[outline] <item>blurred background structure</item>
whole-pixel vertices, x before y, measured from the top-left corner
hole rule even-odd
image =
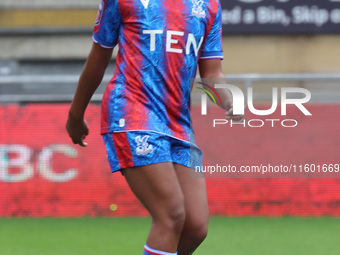
[[[273,87],[295,87],[308,89],[312,95],[311,101],[304,106],[313,114],[305,117],[297,107],[288,108],[286,117],[281,115],[280,108],[269,116],[256,116],[247,111],[244,125],[220,125],[213,128],[213,119],[224,119],[224,112],[213,105],[208,105],[208,116],[202,116],[200,104],[201,91],[194,88],[192,113],[197,142],[204,152],[203,166],[228,166],[242,167],[279,166],[295,168],[297,172],[266,175],[247,173],[236,178],[231,173],[206,174],[210,212],[212,216],[208,238],[195,254],[260,254],[307,254],[311,255],[340,254],[338,236],[340,209],[340,140],[339,129],[340,85],[340,0],[220,0],[222,5],[223,38],[224,54],[223,69],[229,82],[243,89],[254,88],[255,108],[269,109],[272,101],[271,92]],[[149,215],[129,189],[121,174],[111,175],[100,133],[100,103],[103,92],[114,71],[116,49],[105,77],[86,113],[90,134],[86,139],[89,145],[86,149],[73,145],[65,131],[65,127],[69,106],[76,88],[77,81],[92,44],[91,35],[100,0],[0,0],[0,255],[118,254],[125,255],[140,254],[150,222],[148,218],[134,218]],[[297,127],[286,128],[280,123],[286,119],[297,120]],[[261,128],[251,127],[249,120],[254,125],[265,123]],[[268,119],[276,119],[274,128]]]
[[[88,138],[90,147],[85,150],[72,145],[64,130],[68,107],[76,87],[76,83],[92,44],[91,35],[99,0],[0,0],[0,192],[0,216],[32,216],[36,217],[53,216],[63,217],[96,216],[131,216],[148,215],[128,190],[123,178],[110,175],[103,145],[99,133],[100,100],[104,89],[113,72],[113,63],[109,68],[102,84],[93,99],[87,115],[93,132]],[[216,129],[199,123],[199,105],[193,107],[193,115],[197,120],[198,142],[208,156],[207,162],[215,164],[227,155],[232,155],[230,162],[242,162],[262,164],[339,164],[340,139],[337,129],[340,92],[340,1],[334,0],[317,1],[305,0],[295,1],[263,0],[255,1],[233,0],[222,0],[223,42],[225,55],[223,69],[229,81],[244,88],[253,87],[256,93],[256,103],[270,103],[271,87],[304,87],[312,92],[311,107],[314,116],[309,119],[295,111],[288,118],[298,118],[303,128],[288,133],[282,129],[255,131],[250,128],[242,130]],[[220,178],[207,180],[212,215],[251,216],[257,215],[276,216],[288,215],[301,216],[340,215],[340,204],[339,179],[314,179],[307,176],[303,179],[236,179]],[[212,107],[213,116],[219,116],[220,112]],[[213,152],[226,150],[222,154]]]

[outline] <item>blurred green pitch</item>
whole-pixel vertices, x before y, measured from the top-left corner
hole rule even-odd
[[[137,255],[142,254],[142,250],[151,221],[147,218],[97,218],[63,219],[48,218],[44,219],[0,219],[0,255],[107,255],[111,254],[118,255]],[[244,218],[212,217],[210,223],[210,228],[208,237],[194,255],[249,255],[262,255],[266,254],[275,255],[291,254],[296,255],[340,255],[339,235],[340,225],[340,218],[295,218],[291,217],[275,218],[256,217],[252,218]]]

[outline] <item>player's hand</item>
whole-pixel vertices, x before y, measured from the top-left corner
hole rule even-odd
[[[233,121],[243,121],[244,117],[244,115],[234,115],[233,111],[233,107],[231,106],[226,112],[226,119],[229,119]]]
[[[84,140],[88,134],[89,133],[89,129],[87,123],[84,119],[78,119],[74,118],[71,116],[69,116],[66,125],[66,129],[74,144],[78,144],[83,147],[87,147],[87,144]]]

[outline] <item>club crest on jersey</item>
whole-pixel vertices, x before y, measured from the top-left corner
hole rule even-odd
[[[193,15],[199,18],[205,18],[206,16],[206,12],[203,8],[204,1],[202,0],[191,0],[193,4],[192,12],[192,16]]]
[[[149,135],[146,135],[142,137],[141,136],[137,136],[135,139],[136,145],[137,143],[136,154],[139,155],[145,155],[149,154],[153,152],[153,146],[149,144],[148,143],[147,141],[149,137]]]
[[[102,0],[101,3],[99,5],[97,16],[95,21],[95,25],[99,25],[101,21],[102,17],[104,4]]]

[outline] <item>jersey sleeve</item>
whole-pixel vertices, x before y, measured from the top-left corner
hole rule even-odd
[[[96,20],[92,37],[94,42],[99,44],[105,48],[113,48],[117,45],[119,32],[122,21],[121,15],[119,9],[118,0],[102,0],[99,6],[98,12]]]
[[[218,10],[213,24],[205,40],[205,41],[200,59],[223,59],[223,55],[222,36],[222,21],[221,6],[218,0]]]

